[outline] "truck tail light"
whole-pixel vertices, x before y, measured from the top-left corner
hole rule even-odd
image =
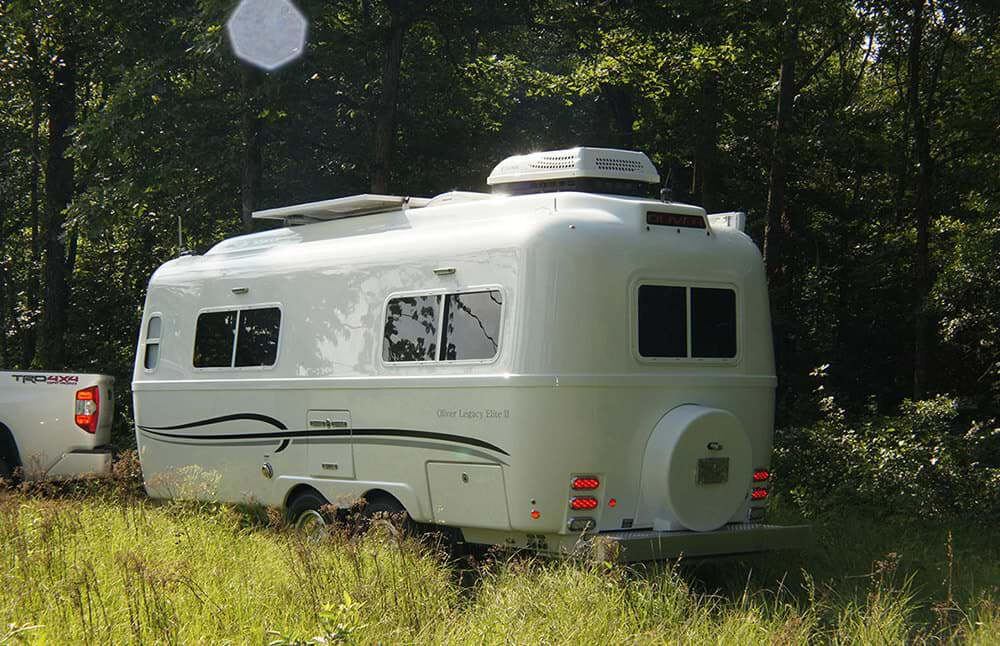
[[[570,508],[576,510],[587,510],[596,509],[598,506],[598,502],[596,498],[591,496],[580,496],[578,497],[574,497],[570,499]]]
[[[768,497],[768,491],[766,488],[756,487],[751,490],[751,500],[762,500]]]
[[[596,489],[600,486],[600,482],[598,478],[591,476],[584,476],[582,477],[574,477],[572,481],[572,489],[577,490],[592,490]]]
[[[769,470],[759,469],[754,471],[753,478],[753,482],[763,482],[768,480],[770,476]]]
[[[77,391],[75,405],[75,423],[82,429],[89,433],[96,433],[98,424],[100,400],[99,390],[99,386],[93,386]]]

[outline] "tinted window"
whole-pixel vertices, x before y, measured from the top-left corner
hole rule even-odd
[[[145,348],[144,363],[145,369],[150,370],[155,369],[158,363],[159,347],[159,343],[148,343]]]
[[[150,318],[147,324],[146,343],[144,355],[144,367],[148,370],[154,370],[158,364],[159,348],[159,342],[161,335],[161,319],[158,315]]]
[[[639,354],[644,357],[687,357],[686,318],[686,291],[685,287],[646,285],[639,287],[638,300],[638,322]]]
[[[436,359],[437,328],[441,297],[436,296],[417,296],[394,298],[389,301],[384,331],[383,360],[392,362],[407,361],[427,361]]]
[[[445,321],[441,355],[441,360],[490,359],[496,355],[498,347],[502,298],[500,291],[459,293],[446,296],[444,317]]]
[[[708,358],[731,358],[736,356],[736,316],[735,291],[727,289],[699,288],[695,287],[691,289],[691,324],[692,356]]]
[[[158,315],[153,317],[148,320],[147,335],[147,339],[159,339],[161,336],[161,319]]]
[[[236,311],[224,311],[222,312],[208,312],[200,314],[197,321],[194,355],[193,361],[195,367],[227,367],[231,366],[236,318]]]
[[[236,367],[261,366],[269,366],[274,365],[277,355],[281,315],[280,308],[267,308],[244,310],[240,312],[235,363]]]

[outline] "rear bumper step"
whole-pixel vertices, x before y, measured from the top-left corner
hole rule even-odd
[[[600,554],[611,556],[617,554],[620,560],[630,562],[685,557],[720,556],[789,549],[799,549],[812,541],[812,531],[809,525],[785,526],[761,524],[742,523],[727,525],[717,530],[708,532],[636,530],[603,532],[590,539]]]
[[[104,476],[111,473],[112,461],[112,450],[109,446],[86,450],[80,449],[65,453],[62,457],[46,474],[45,478],[73,478],[87,476]]]

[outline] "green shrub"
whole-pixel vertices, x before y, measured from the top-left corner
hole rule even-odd
[[[961,414],[956,399],[943,395],[924,401],[905,401],[895,416],[866,415],[853,420],[829,396],[820,400],[823,417],[813,425],[780,429],[776,435],[775,471],[778,491],[790,495],[805,514],[828,513],[843,507],[866,508],[881,516],[899,516],[913,518],[961,519],[991,524],[1000,510],[1000,428],[992,421],[974,421]]]

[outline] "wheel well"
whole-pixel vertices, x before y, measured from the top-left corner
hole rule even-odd
[[[284,502],[284,508],[288,508],[293,503],[295,499],[307,492],[326,498],[323,494],[313,487],[309,485],[300,483],[291,489],[286,496]],[[405,505],[390,493],[382,489],[371,489],[363,494],[362,498],[366,501],[370,502],[379,499],[387,499],[395,501],[405,510]]]
[[[286,509],[291,505],[296,498],[306,493],[314,493],[325,499],[325,497],[317,490],[315,488],[305,484],[298,484],[289,491],[285,498],[284,505]]]
[[[12,433],[5,425],[0,424],[0,458],[3,458],[11,469],[15,469],[22,466],[17,446]]]
[[[362,498],[369,503],[375,500],[382,499],[386,499],[394,501],[404,510],[406,510],[405,505],[396,497],[390,493],[382,489],[371,489],[363,494]]]

